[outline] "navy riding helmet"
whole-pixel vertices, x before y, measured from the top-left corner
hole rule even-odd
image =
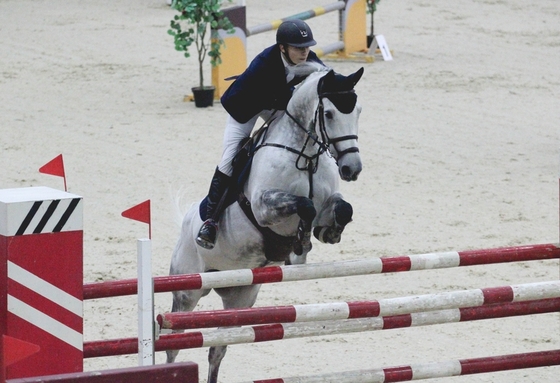
[[[282,22],[277,31],[276,40],[278,44],[285,44],[296,47],[309,47],[317,44],[313,38],[313,34],[308,24],[301,20],[297,19],[293,19]]]

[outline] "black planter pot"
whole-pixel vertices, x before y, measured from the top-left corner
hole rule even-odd
[[[367,38],[367,47],[370,48],[373,41],[375,37],[375,35],[368,35]]]
[[[192,90],[196,107],[204,107],[213,106],[215,87],[213,86],[207,86],[203,87],[193,87]]]

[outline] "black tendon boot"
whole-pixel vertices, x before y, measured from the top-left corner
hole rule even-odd
[[[212,249],[215,245],[218,229],[218,221],[223,209],[223,201],[230,182],[230,177],[216,169],[210,185],[207,201],[207,218],[200,229],[195,242],[200,246],[207,249]]]

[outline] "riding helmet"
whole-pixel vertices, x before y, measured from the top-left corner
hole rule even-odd
[[[317,44],[313,38],[313,34],[308,24],[301,20],[297,19],[293,19],[282,22],[277,31],[276,38],[277,44],[285,44],[296,47],[309,47]]]

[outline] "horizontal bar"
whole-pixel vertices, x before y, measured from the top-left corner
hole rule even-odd
[[[166,313],[158,315],[157,320],[162,329],[186,329],[283,323],[346,319],[408,314],[417,312],[480,306],[497,303],[502,303],[560,297],[560,281],[542,282],[478,289],[453,291],[449,292],[366,301],[307,304],[286,306],[275,306],[251,308]]]
[[[337,1],[337,2],[325,5],[326,6],[318,7],[283,18],[271,21],[272,22],[256,25],[256,26],[247,28],[246,35],[249,36],[254,35],[268,31],[272,30],[277,29],[282,22],[287,20],[294,19],[305,20],[331,12],[337,10],[344,9],[346,5],[344,1]]]
[[[560,350],[551,350],[527,353],[504,355],[480,358],[466,359],[432,363],[364,370],[352,371],[319,375],[269,379],[254,381],[246,383],[353,383],[357,381],[364,383],[398,382],[474,374],[532,368],[560,365]]]
[[[560,259],[560,247],[556,244],[531,245],[475,250],[420,254],[414,255],[319,263],[290,266],[271,266],[262,268],[233,270],[205,273],[154,277],[154,292],[159,293],[173,291],[242,286],[257,284],[364,275],[394,272],[400,272],[459,267],[514,262]],[[84,284],[83,293],[83,300],[129,295],[135,295],[137,291],[137,280],[132,278],[127,280],[109,281]]]
[[[560,298],[551,298],[520,302],[495,304],[481,307],[472,307],[419,313],[406,315],[388,316],[369,318],[298,323],[273,324],[249,327],[227,328],[221,328],[216,330],[198,331],[161,335],[155,345],[156,351],[185,349],[288,339],[337,334],[391,329],[480,320],[502,318],[514,316],[531,315],[560,311]],[[137,353],[138,347],[137,338],[125,338],[125,339],[84,342],[84,358],[121,355]]]

